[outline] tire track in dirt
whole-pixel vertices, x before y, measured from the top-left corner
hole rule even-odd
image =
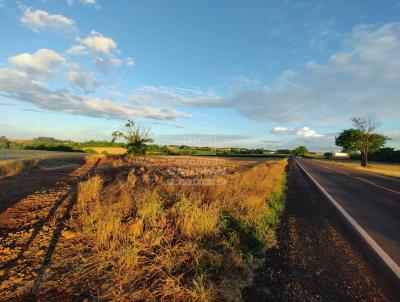
[[[90,161],[72,171],[64,171],[65,175],[56,183],[48,183],[39,190],[25,197],[12,207],[0,214],[1,225],[0,234],[0,301],[15,301],[15,297],[21,296],[29,292],[33,292],[39,287],[56,246],[63,232],[65,221],[69,218],[69,214],[75,201],[74,195],[78,182],[89,175],[99,164],[100,158],[95,161]],[[29,181],[32,175],[15,176],[24,184],[24,177]],[[37,177],[41,177],[41,171],[33,171]]]
[[[267,250],[266,262],[257,272],[252,285],[244,290],[245,301],[391,301],[393,298],[369,266],[368,261],[329,208],[324,202],[324,198],[304,176],[293,162],[288,165],[288,184],[286,208],[281,218],[280,224],[276,232],[277,240],[276,246]]]

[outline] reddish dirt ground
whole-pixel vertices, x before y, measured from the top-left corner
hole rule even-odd
[[[324,205],[324,198],[293,162],[288,167],[288,185],[286,207],[277,230],[277,245],[268,250],[265,264],[258,271],[252,286],[244,290],[246,301],[394,301],[393,297],[384,287],[357,246],[329,207]]]
[[[33,294],[40,285],[48,264],[51,260],[57,242],[68,236],[64,229],[64,225],[69,216],[74,200],[72,196],[78,181],[87,175],[98,164],[98,160],[90,160],[75,167],[71,165],[53,170],[34,170],[24,172],[16,176],[3,179],[0,184],[0,301],[16,301],[18,297],[24,290],[25,300],[30,296],[29,291]]]

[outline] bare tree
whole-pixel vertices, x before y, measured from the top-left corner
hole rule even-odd
[[[150,129],[146,128],[139,123],[135,123],[134,121],[128,120],[122,129],[112,132],[113,139],[113,143],[117,138],[122,138],[127,141],[127,145],[128,153],[139,154],[146,154],[146,143],[150,143],[154,141],[151,137]]]

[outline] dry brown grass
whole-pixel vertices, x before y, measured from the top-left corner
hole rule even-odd
[[[264,251],[273,241],[274,228],[279,213],[283,206],[283,199],[286,160],[260,164],[247,171],[221,176],[213,182],[208,182],[204,186],[196,178],[187,178],[193,181],[192,185],[156,181],[152,174],[144,169],[131,169],[123,176],[106,185],[103,177],[98,175],[80,183],[77,201],[70,224],[76,231],[80,242],[87,251],[79,256],[80,265],[75,265],[75,270],[69,273],[67,282],[72,286],[87,287],[95,299],[122,301],[212,301],[219,300],[240,301],[242,288],[251,280],[251,273],[257,265]]]
[[[363,167],[361,166],[359,161],[341,161],[327,160],[323,160],[324,163],[328,163],[336,165],[343,166],[354,169],[366,172],[371,172],[380,174],[390,176],[400,177],[400,164],[394,163],[384,163],[370,162],[367,167]]]
[[[36,165],[38,161],[39,160],[27,160],[25,161],[12,161],[1,163],[0,164],[0,179],[6,177],[15,175],[27,169]]]
[[[50,169],[55,169],[61,166],[80,164],[88,158],[83,155],[84,154],[67,152],[46,151],[28,150],[20,150],[0,149],[0,179],[3,178],[16,175],[22,172],[33,168]]]

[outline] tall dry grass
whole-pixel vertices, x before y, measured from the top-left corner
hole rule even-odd
[[[367,167],[363,167],[361,166],[359,161],[343,160],[342,161],[336,160],[318,160],[324,163],[328,163],[329,164],[342,166],[366,172],[371,172],[388,176],[400,177],[400,164],[396,163],[387,163],[369,162]]]
[[[253,271],[261,261],[264,251],[274,241],[274,229],[284,202],[286,160],[264,163],[244,172],[236,173],[210,185],[183,186],[149,182],[148,178],[139,182],[133,172],[123,179],[116,180],[105,186],[102,176],[95,176],[79,184],[78,200],[70,223],[77,232],[82,243],[87,244],[87,253],[81,255],[83,264],[77,267],[73,273],[80,286],[84,283],[95,298],[100,300],[131,301],[213,301],[218,300],[241,301],[241,289],[251,281]]]
[[[43,158],[39,157],[32,159],[10,160],[5,161],[0,163],[0,179],[7,177],[14,176],[28,170],[38,168],[45,169],[55,169],[59,167],[63,167],[74,165],[81,165],[84,161],[88,161],[89,156],[85,158],[81,156],[77,155],[71,155],[71,157],[64,156],[59,158],[54,156],[44,157]]]
[[[17,160],[15,161],[11,161],[3,163],[0,163],[0,178],[3,178],[15,175],[20,173],[36,165],[39,161],[40,160]]]

